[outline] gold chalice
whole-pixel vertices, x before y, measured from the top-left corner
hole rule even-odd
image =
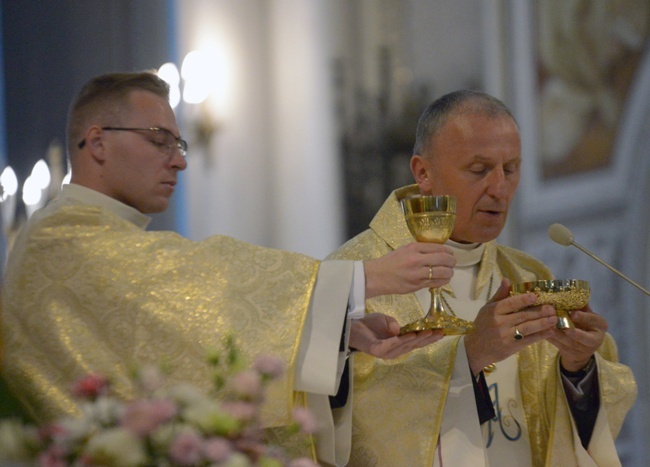
[[[555,307],[558,320],[556,327],[559,329],[566,329],[575,327],[569,316],[569,311],[583,308],[589,302],[590,296],[590,289],[588,281],[573,280],[542,280],[530,282],[526,282],[512,285],[510,289],[510,295],[532,292],[538,297],[534,305],[550,304]]]
[[[452,232],[456,215],[456,198],[452,196],[436,196],[414,195],[403,199],[401,203],[408,228],[415,239],[420,242],[443,243],[449,238]],[[431,298],[431,305],[427,314],[424,318],[401,327],[400,334],[433,329],[442,329],[445,335],[456,335],[465,334],[474,328],[473,323],[456,317],[451,310],[447,311],[444,306],[440,288],[430,288]]]

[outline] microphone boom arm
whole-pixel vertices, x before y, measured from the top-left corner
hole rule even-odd
[[[578,244],[573,241],[570,241],[570,245],[571,244],[582,251],[593,259],[600,263],[625,280],[636,287],[650,297],[650,291],[649,291],[616,269],[599,258],[594,254],[589,251],[585,248]]]

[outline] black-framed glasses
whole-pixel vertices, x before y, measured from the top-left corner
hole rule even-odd
[[[178,149],[182,157],[186,157],[188,145],[186,141],[176,136],[170,131],[164,128],[155,127],[145,128],[115,127],[102,127],[101,129],[105,131],[120,131],[147,132],[151,135],[148,139],[153,144],[169,156],[174,148]],[[78,145],[80,149],[84,147],[86,142],[84,138]]]

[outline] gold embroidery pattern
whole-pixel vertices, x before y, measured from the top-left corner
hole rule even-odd
[[[262,349],[283,359],[290,368],[285,378],[272,386],[264,415],[271,425],[284,424],[288,419],[293,396],[291,371],[296,355],[298,341],[319,264],[306,256],[258,247],[226,237],[212,237],[201,242],[193,242],[171,232],[145,232],[131,223],[98,208],[89,206],[66,206],[32,226],[29,243],[19,239],[15,244],[5,280],[3,303],[4,342],[6,346],[5,377],[40,419],[49,419],[78,410],[69,393],[72,382],[91,370],[103,373],[111,378],[119,395],[126,398],[133,395],[129,373],[134,366],[165,363],[171,368],[170,382],[187,381],[207,390],[211,388],[210,373],[205,361],[207,348],[220,347],[224,333],[233,333],[240,348],[250,360]]]
[[[351,466],[432,465],[434,452],[439,435],[441,418],[446,396],[458,338],[453,337],[444,339],[426,348],[415,351],[394,361],[384,361],[361,355],[355,358],[353,436]],[[558,376],[557,350],[545,341],[528,347],[518,354],[518,364],[523,406],[529,433],[534,465],[575,465],[569,411]],[[384,204],[371,223],[369,229],[345,244],[330,257],[340,259],[374,259],[412,241],[405,223],[394,220],[404,218],[399,208],[399,198],[417,191],[417,186],[413,185],[395,191]],[[636,398],[636,387],[630,369],[617,363],[617,357],[612,348],[613,340],[608,336],[597,357],[602,398],[614,436],[618,433],[624,416]],[[486,245],[478,278],[479,286],[486,284],[494,268],[513,282],[552,278],[550,271],[536,259],[522,252],[490,242]],[[393,315],[401,324],[421,318],[423,312],[413,294],[368,300],[369,309]]]

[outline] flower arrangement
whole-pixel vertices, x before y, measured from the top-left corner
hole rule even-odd
[[[204,394],[187,383],[164,388],[164,371],[148,366],[137,371],[133,379],[146,397],[122,402],[112,395],[110,381],[99,375],[89,375],[74,384],[73,393],[81,404],[82,416],[77,418],[65,418],[38,428],[11,419],[0,422],[0,463],[9,461],[13,465],[37,465],[47,467],[82,466],[213,466],[236,467],[252,466],[269,467],[312,467],[318,465],[306,458],[290,459],[281,448],[266,443],[260,420],[260,409],[268,383],[282,375],[285,370],[280,360],[269,356],[260,356],[248,370],[232,338],[227,338],[224,353],[213,352],[208,359],[214,369],[214,383],[220,399]],[[295,408],[294,421],[290,429],[295,436],[308,436],[315,432],[316,424],[310,412],[303,408]]]

